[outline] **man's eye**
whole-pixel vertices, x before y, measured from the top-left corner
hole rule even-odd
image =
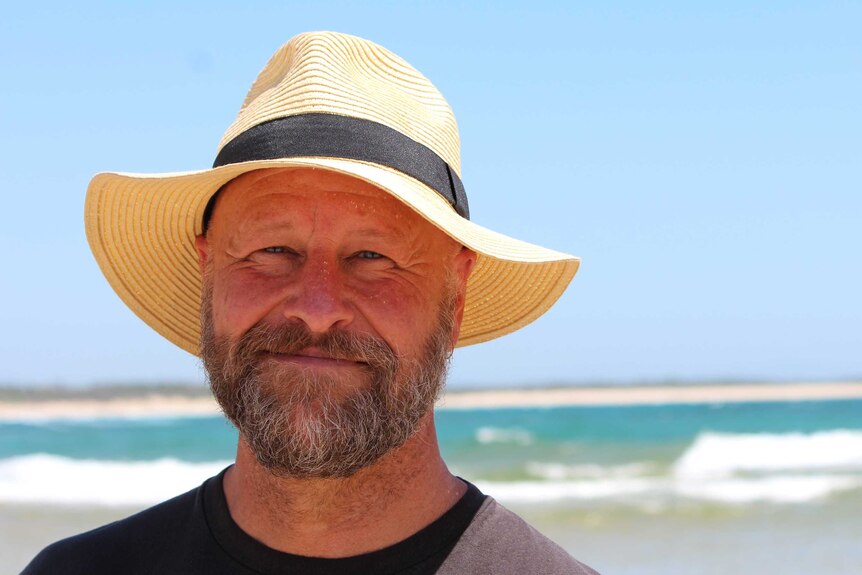
[[[286,251],[286,249],[282,246],[271,246],[273,247],[268,247],[263,249],[262,251],[266,253],[278,254],[287,252]]]
[[[368,250],[362,250],[364,251],[357,252],[354,256],[363,259],[380,259],[384,257],[384,256],[376,252]]]

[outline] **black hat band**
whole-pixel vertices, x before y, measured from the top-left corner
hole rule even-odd
[[[213,167],[258,160],[280,159],[294,157],[327,157],[358,160],[388,166],[416,179],[437,192],[448,201],[459,215],[469,220],[467,196],[460,178],[444,160],[428,147],[385,125],[365,119],[326,113],[307,113],[275,119],[253,126],[228,142],[217,155]]]

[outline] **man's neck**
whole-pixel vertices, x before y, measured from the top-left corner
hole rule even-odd
[[[246,533],[271,548],[299,555],[318,557],[348,557],[384,548],[407,538],[438,518],[455,504],[466,490],[466,485],[449,473],[439,453],[432,415],[428,415],[416,434],[406,443],[371,466],[345,479],[297,479],[276,477],[260,466],[246,444],[240,439],[236,465],[226,472],[224,490],[232,518]]]

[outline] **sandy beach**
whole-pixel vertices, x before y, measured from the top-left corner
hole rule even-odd
[[[766,383],[708,385],[650,385],[631,387],[583,387],[507,390],[449,392],[441,401],[439,406],[449,408],[475,408],[569,406],[608,406],[658,404],[713,403],[855,399],[862,398],[862,382],[799,382],[778,384]]]
[[[76,399],[72,398],[40,400],[14,401],[0,401],[0,421],[24,421],[46,419],[88,419],[99,418],[195,416],[210,416],[219,413],[219,409],[214,399],[207,397],[189,397],[159,394],[138,397],[127,397],[116,399]]]
[[[437,405],[442,409],[459,409],[519,407],[586,406],[604,406],[666,404],[833,400],[862,398],[862,382],[798,382],[794,383],[763,383],[707,385],[664,385],[511,389],[478,390],[464,391],[455,390],[447,392]],[[195,396],[154,393],[138,397],[94,398],[82,394],[82,398],[0,400],[0,421],[52,419],[85,419],[111,417],[143,417],[208,416],[217,414],[219,410],[214,400],[207,395]]]

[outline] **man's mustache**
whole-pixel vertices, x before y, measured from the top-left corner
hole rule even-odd
[[[323,333],[314,333],[304,323],[294,322],[276,325],[261,322],[249,329],[232,348],[230,355],[237,359],[243,358],[251,359],[265,353],[296,355],[309,348],[314,348],[327,357],[367,364],[372,367],[392,369],[398,366],[398,356],[390,346],[381,338],[368,334],[358,333],[341,329],[333,329]]]

